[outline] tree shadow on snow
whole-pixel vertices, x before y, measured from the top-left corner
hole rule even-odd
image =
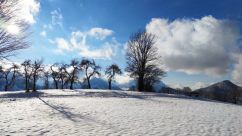
[[[51,103],[44,100],[40,97],[37,98],[41,101],[46,105],[55,111],[56,111],[58,112],[53,114],[58,114],[58,113],[62,115],[65,118],[73,122],[85,121],[89,122],[96,123],[104,125],[104,123],[99,122],[91,118],[80,114],[76,114],[72,112],[71,113],[72,108],[70,108],[63,106],[51,104]]]
[[[39,91],[35,92],[28,92],[30,93],[22,92],[12,92],[1,94],[0,93],[0,98],[29,98],[38,97],[44,94],[43,92],[37,92]]]

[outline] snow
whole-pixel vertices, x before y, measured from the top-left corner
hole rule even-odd
[[[182,96],[170,95],[151,93],[145,93],[121,91],[93,90],[43,90],[38,93],[32,94],[25,94],[24,91],[12,92],[0,92],[0,135],[115,135],[139,135],[180,136],[192,135],[211,136],[237,136],[242,135],[242,106],[213,101],[197,100]]]

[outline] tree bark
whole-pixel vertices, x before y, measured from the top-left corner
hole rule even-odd
[[[109,90],[112,90],[111,85],[111,81],[110,79],[108,83],[109,85]]]
[[[138,78],[138,91],[144,91],[144,85],[143,76],[141,74]]]
[[[91,89],[90,79],[88,78],[87,77],[88,85],[88,89]]]
[[[34,75],[33,82],[33,92],[36,92],[36,77]]]
[[[8,85],[5,85],[4,87],[4,91],[8,91]]]
[[[71,82],[70,84],[70,88],[72,91],[73,87],[73,82]]]
[[[55,81],[55,86],[57,90],[58,88],[58,83],[59,82]]]

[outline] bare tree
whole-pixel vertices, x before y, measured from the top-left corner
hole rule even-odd
[[[154,83],[155,83],[162,79],[162,78],[165,74],[165,72],[159,68],[153,65],[149,65],[151,66],[147,66],[144,76],[144,90],[151,91],[153,91],[153,87]]]
[[[97,65],[96,64],[94,60],[91,61],[87,59],[83,59],[81,62],[80,66],[82,69],[83,70],[84,70],[86,76],[85,81],[87,81],[88,85],[88,88],[91,89],[91,85],[90,81],[91,77],[96,75],[100,76],[99,69],[100,71],[101,67]]]
[[[72,59],[70,65],[69,64],[70,70],[69,72],[66,67],[66,69],[65,69],[68,76],[68,80],[70,83],[70,89],[73,89],[73,84],[78,81],[78,75],[80,70],[79,65],[80,62],[76,59]]]
[[[133,34],[128,42],[128,46],[126,54],[127,64],[126,71],[131,73],[130,76],[133,77],[137,79],[138,91],[151,91],[146,88],[150,88],[156,81],[161,79],[164,75],[165,73],[162,69],[158,67],[159,61],[160,56],[158,56],[157,49],[154,45],[155,41],[155,36],[145,31],[140,31],[138,32]]]
[[[16,78],[19,73],[19,66],[15,64],[14,63],[11,67],[4,70],[3,69],[2,67],[0,71],[2,72],[2,74],[5,81],[4,90],[5,91],[7,91],[13,87],[16,80]]]
[[[55,89],[58,89],[59,83],[59,74],[57,69],[56,71],[55,68],[59,69],[57,68],[58,66],[58,64],[56,63],[54,64],[50,67],[51,73],[52,78],[55,86]]]
[[[58,81],[59,80],[61,84],[61,89],[64,89],[64,86],[68,84],[68,76],[66,71],[67,67],[67,65],[65,64],[61,64],[58,68],[58,79],[59,77]]]
[[[24,73],[23,73],[25,80],[25,88],[26,92],[29,92],[30,86],[30,80],[32,75],[31,60],[26,60],[21,64],[23,67]]]
[[[43,74],[44,84],[44,89],[49,89],[50,88],[49,81],[49,80],[51,73],[50,71],[46,70],[46,72],[45,70]]]
[[[37,88],[36,87],[36,83],[40,76],[41,72],[43,72],[43,60],[37,60],[33,62],[32,67],[32,71],[33,85],[33,92],[36,92]]]
[[[29,34],[28,32],[28,28],[29,28],[28,24],[21,20],[18,20],[17,14],[16,14],[18,11],[19,10],[17,5],[18,5],[19,0],[0,0],[0,18],[1,22],[0,27],[0,60],[4,58],[8,58],[10,56],[15,55],[16,51],[29,47],[29,43],[27,42],[27,38]],[[19,30],[18,34],[12,34],[7,31],[6,27],[10,25],[13,25],[17,27]]]
[[[122,72],[120,68],[117,66],[119,65],[113,64],[111,65],[110,66],[106,68],[105,74],[106,74],[108,78],[108,83],[110,91],[111,89],[111,84],[112,80],[114,80],[115,75],[118,74],[122,74]]]

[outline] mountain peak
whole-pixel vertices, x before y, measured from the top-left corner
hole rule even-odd
[[[224,81],[216,83],[215,85],[222,86],[236,87],[239,87],[233,83],[229,80],[224,80]]]

